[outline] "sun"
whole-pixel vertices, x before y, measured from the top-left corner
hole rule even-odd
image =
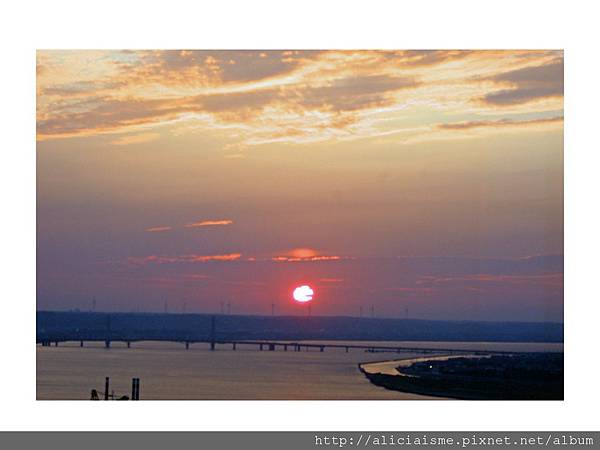
[[[293,292],[293,297],[295,301],[303,303],[311,301],[313,299],[314,291],[310,286],[306,285],[302,285],[295,288]]]

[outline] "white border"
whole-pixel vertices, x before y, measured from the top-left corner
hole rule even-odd
[[[597,211],[598,173],[598,55],[593,43],[599,15],[591,2],[525,1],[367,1],[311,1],[193,2],[177,0],[166,2],[131,2],[108,0],[94,3],[57,0],[47,2],[20,1],[3,7],[2,46],[2,174],[0,178],[2,201],[2,289],[0,429],[13,430],[361,430],[391,430],[598,429],[597,411],[600,374],[597,353],[599,315],[596,271],[600,225]],[[566,401],[562,402],[216,402],[35,402],[35,353],[34,349],[35,273],[35,48],[433,48],[565,48],[566,116],[565,127],[566,237]]]

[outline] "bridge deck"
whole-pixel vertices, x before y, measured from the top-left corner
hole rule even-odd
[[[374,352],[394,352],[399,353],[403,352],[416,353],[463,353],[486,354],[511,354],[523,352],[474,349],[397,346],[369,344],[324,343],[300,341],[274,340],[247,340],[197,339],[150,337],[146,338],[138,337],[133,338],[123,337],[88,337],[63,336],[59,337],[49,337],[42,339],[37,339],[37,343],[48,346],[53,342],[56,346],[60,342],[80,342],[83,347],[83,342],[104,342],[108,348],[112,342],[120,342],[130,344],[134,342],[150,341],[159,342],[172,342],[185,344],[187,349],[192,344],[209,344],[213,350],[216,345],[233,345],[234,349],[239,345],[256,346],[261,349],[266,346],[270,350],[274,350],[278,347],[286,349],[290,347],[298,350],[302,348],[306,349],[315,348],[321,351],[328,349],[362,350]]]

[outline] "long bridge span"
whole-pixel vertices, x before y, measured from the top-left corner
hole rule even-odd
[[[76,328],[65,330],[39,330],[36,336],[36,343],[44,347],[57,346],[61,343],[70,342],[79,342],[82,348],[86,342],[103,342],[105,348],[110,349],[112,344],[116,342],[125,344],[129,349],[133,343],[147,341],[180,343],[188,350],[192,344],[207,344],[213,352],[218,346],[222,349],[236,350],[240,346],[246,347],[250,346],[261,350],[274,351],[278,350],[289,351],[307,351],[316,350],[322,352],[327,349],[357,350],[369,352],[408,353],[479,354],[513,354],[522,352],[458,348],[441,348],[422,346],[398,345],[391,345],[383,342],[379,344],[374,341],[343,341],[325,340],[321,341],[306,339],[293,340],[285,339],[259,339],[219,336],[216,331],[215,316],[211,317],[209,329],[182,332],[173,330],[162,329],[130,330],[115,330],[112,326],[108,315],[105,329],[82,329]]]
[[[57,346],[61,343],[70,342],[79,342],[81,347],[84,347],[86,342],[103,342],[105,348],[110,349],[112,344],[116,342],[124,344],[129,348],[136,342],[167,342],[180,343],[188,350],[192,344],[205,344],[213,351],[219,347],[223,349],[237,350],[240,346],[253,347],[261,351],[317,351],[323,352],[327,349],[342,349],[346,352],[353,350],[372,352],[401,353],[429,353],[462,354],[466,353],[475,354],[512,354],[517,352],[501,351],[493,351],[477,349],[423,347],[398,345],[398,346],[373,343],[348,343],[342,342],[338,343],[326,342],[278,340],[244,340],[206,339],[184,339],[173,337],[150,336],[146,337],[140,336],[113,336],[109,337],[89,336],[74,335],[47,336],[42,339],[38,338],[37,343],[44,347]]]

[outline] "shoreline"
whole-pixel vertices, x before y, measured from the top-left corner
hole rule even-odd
[[[444,360],[456,358],[463,358],[468,357],[478,358],[489,357],[489,355],[477,355],[471,352],[467,352],[463,354],[446,354],[427,356],[414,357],[397,359],[368,362],[363,362],[358,364],[360,371],[365,374],[372,374],[370,375],[383,374],[397,376],[411,377],[412,376],[396,370],[400,366],[405,366],[407,367],[417,362]],[[386,371],[369,371],[366,366],[381,366]]]
[[[494,355],[466,354],[460,355],[441,355],[399,359],[375,362],[366,362],[358,364],[359,370],[373,385],[397,392],[414,394],[440,398],[463,400],[525,400],[529,399],[546,400],[564,400],[564,379],[560,385],[555,381],[549,381],[543,374],[534,378],[527,376],[523,378],[515,378],[502,376],[502,371],[506,365],[506,357],[496,357],[505,359],[504,361],[493,360]],[[446,362],[456,358],[474,359],[491,358],[487,366],[496,367],[499,375],[472,375],[467,372],[462,374],[451,369],[447,372],[438,372],[440,364],[432,364],[438,368],[428,366],[436,371],[424,373],[404,373],[402,367],[408,368],[417,363],[422,363],[430,361]],[[523,363],[522,358],[532,358],[531,354],[522,354],[509,356],[509,369]],[[465,362],[459,362],[459,367],[464,366]],[[533,357],[535,362],[538,357]]]

